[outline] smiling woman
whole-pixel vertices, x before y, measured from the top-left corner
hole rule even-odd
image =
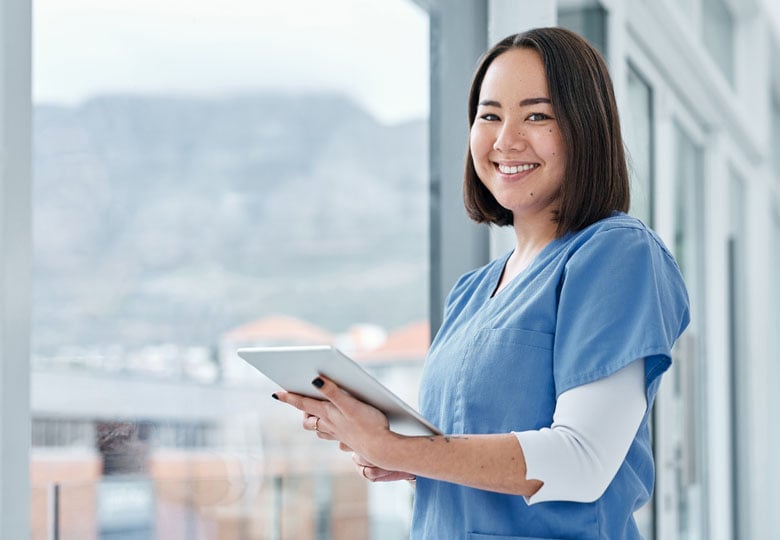
[[[420,390],[421,413],[445,435],[413,437],[393,432],[382,413],[341,390],[333,381],[323,377],[313,380],[324,400],[283,392],[273,396],[303,412],[303,427],[349,451],[362,476],[379,482],[415,478],[412,538],[521,538],[640,539],[634,512],[648,502],[655,477],[648,420],[662,374],[671,366],[672,347],[690,320],[686,288],[673,257],[655,233],[624,212],[628,209],[628,177],[611,81],[601,56],[581,37],[564,29],[545,27],[506,37],[483,55],[473,79],[469,99],[470,141],[464,178],[467,210],[476,221],[513,226],[516,248],[461,276],[447,298],[444,318],[426,359]]]

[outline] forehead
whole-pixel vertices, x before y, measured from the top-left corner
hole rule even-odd
[[[538,52],[532,49],[522,48],[524,49],[515,48],[507,51],[495,58],[486,71],[480,90],[480,98],[500,98],[499,94],[512,94],[520,99],[531,97],[549,97],[547,81],[543,62]]]

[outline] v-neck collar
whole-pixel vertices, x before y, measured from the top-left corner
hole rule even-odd
[[[488,298],[488,302],[492,301],[505,293],[509,289],[513,287],[526,276],[545,259],[551,250],[569,237],[571,233],[567,233],[561,237],[554,238],[544,246],[528,265],[508,282],[499,292],[497,290],[504,273],[510,257],[514,253],[515,249],[509,250],[503,257],[496,260],[495,267],[488,281],[490,285]]]

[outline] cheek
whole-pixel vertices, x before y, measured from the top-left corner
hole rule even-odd
[[[559,162],[562,164],[565,160],[565,149],[559,133],[551,132],[544,142],[545,152],[549,160]]]
[[[471,154],[475,161],[479,155],[478,148],[478,140],[477,136],[476,131],[472,128],[469,134],[469,147]]]
[[[492,148],[492,143],[488,135],[485,130],[478,127],[471,127],[469,138],[469,147],[476,164],[477,161],[485,159],[487,154]]]

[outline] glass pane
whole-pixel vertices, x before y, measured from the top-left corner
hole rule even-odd
[[[628,109],[624,119],[625,143],[628,155],[629,171],[631,179],[631,214],[639,218],[649,225],[653,223],[653,161],[654,157],[653,136],[653,122],[652,89],[633,68],[629,66],[628,77]]]
[[[676,429],[672,437],[676,444],[674,472],[678,489],[677,513],[680,538],[691,539],[706,539],[706,476],[707,456],[705,440],[706,410],[705,362],[703,356],[702,316],[705,312],[703,301],[704,224],[703,219],[703,153],[677,124],[675,130],[675,161],[676,211],[674,246],[675,255],[685,278],[691,302],[692,322],[676,346],[673,366],[674,382],[672,394],[675,409]]]
[[[677,0],[676,4],[684,13],[689,19],[693,17],[695,7],[697,0]]]
[[[34,7],[34,262],[32,412],[33,537],[45,538],[55,527],[59,538],[408,538],[410,486],[373,486],[355,473],[348,454],[300,429],[300,416],[269,397],[277,387],[235,356],[239,346],[330,343],[338,345],[414,405],[420,368],[428,345],[428,17],[409,0],[316,0],[138,1],[36,0]]]
[[[770,401],[769,405],[770,409],[769,418],[780,418],[780,396],[776,390],[780,385],[780,361],[769,362],[769,385],[772,390],[768,393]],[[773,255],[773,269],[780,269],[780,201],[775,206],[773,214],[773,231],[772,235]],[[772,322],[770,328],[776,329],[780,328],[780,280],[773,278],[772,305]],[[780,455],[780,430],[770,428],[768,432],[770,441],[770,447],[768,455]],[[772,338],[772,350],[770,358],[780,359],[780,332],[774,331]],[[771,460],[770,483],[775,484],[780,481],[780,464],[775,460]],[[774,512],[770,521],[770,530],[780,530],[780,513]]]
[[[704,44],[712,58],[727,80],[733,85],[735,84],[734,62],[735,48],[735,21],[730,9],[723,0],[702,0],[702,36]]]
[[[749,460],[750,427],[743,419],[747,417],[751,396],[746,370],[747,368],[745,315],[747,308],[746,290],[747,276],[745,243],[747,238],[745,181],[734,171],[730,170],[730,217],[729,262],[729,339],[731,412],[730,427],[732,439],[731,449],[732,459],[731,469],[733,486],[735,491],[732,503],[734,538],[751,538],[749,517],[750,493],[750,481],[743,473],[745,469],[743,465]]]
[[[622,116],[623,130],[631,184],[631,204],[630,213],[652,227],[653,173],[653,123],[652,88],[638,73],[633,67],[629,66],[628,73],[628,108]],[[634,515],[641,534],[645,538],[654,538],[654,500],[652,500]]]
[[[607,58],[607,12],[605,8],[596,2],[582,2],[583,5],[568,5],[560,7],[557,14],[558,22],[559,26],[576,32],[584,37],[594,46],[598,49],[605,59]]]
[[[772,101],[771,110],[772,117],[771,124],[771,156],[773,169],[778,182],[780,182],[780,97],[775,96]]]

